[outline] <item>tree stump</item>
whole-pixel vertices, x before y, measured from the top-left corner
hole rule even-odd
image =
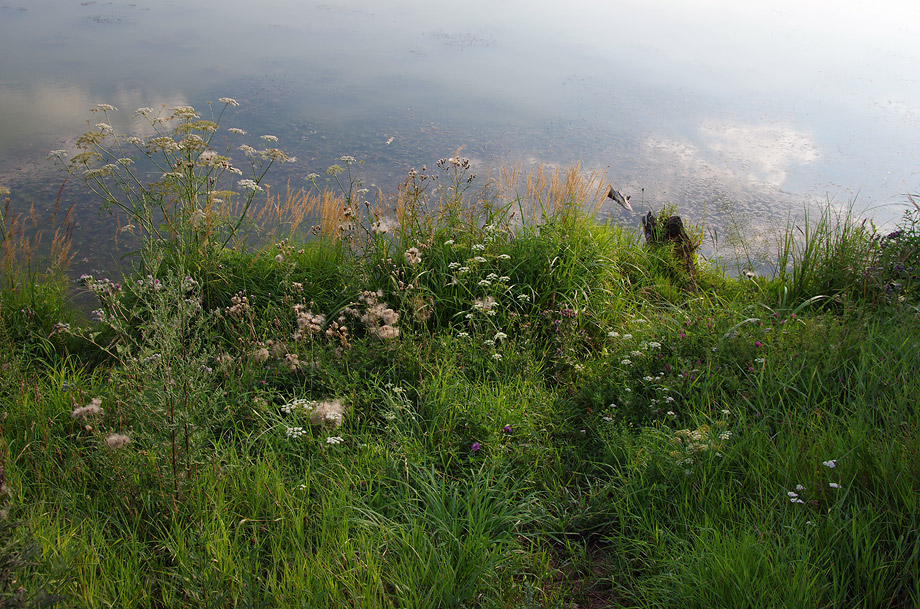
[[[676,256],[683,264],[691,281],[695,285],[695,267],[693,255],[697,246],[686,232],[680,216],[669,216],[660,222],[650,211],[642,220],[643,230],[647,244],[660,245],[669,243],[673,245]]]

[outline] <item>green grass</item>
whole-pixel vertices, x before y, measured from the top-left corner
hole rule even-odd
[[[578,198],[520,222],[521,201],[461,201],[465,174],[449,166],[457,199],[435,205],[420,193],[397,231],[376,235],[355,224],[338,239],[279,243],[259,249],[196,248],[159,257],[152,243],[117,289],[95,277],[101,320],[81,323],[55,278],[37,284],[10,277],[0,299],[0,431],[0,602],[2,606],[123,607],[913,607],[920,603],[920,467],[916,269],[918,226],[909,212],[899,235],[880,238],[850,216],[822,215],[800,230],[790,226],[775,278],[738,281],[701,264],[695,280],[684,276],[668,248],[649,248],[618,227],[596,224]],[[346,407],[342,420],[315,425],[303,403],[336,399]],[[97,397],[102,413],[73,416]]]

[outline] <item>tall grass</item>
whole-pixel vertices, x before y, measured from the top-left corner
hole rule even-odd
[[[702,266],[691,286],[667,248],[646,248],[627,230],[593,221],[601,177],[537,169],[530,177],[505,166],[501,180],[479,190],[470,163],[457,154],[409,176],[393,196],[362,192],[352,158],[328,175],[330,190],[287,191],[262,210],[238,210],[239,230],[280,231],[261,248],[179,248],[159,257],[153,243],[130,276],[83,279],[100,303],[93,322],[59,329],[59,344],[35,367],[4,303],[0,348],[8,355],[0,382],[4,410],[0,434],[0,525],[1,561],[0,598],[11,607],[53,602],[61,606],[566,607],[915,606],[920,600],[917,410],[915,304],[906,279],[916,255],[916,224],[904,223],[901,235],[878,238],[848,215],[789,230],[775,278],[737,281]],[[318,225],[311,241],[298,231]]]

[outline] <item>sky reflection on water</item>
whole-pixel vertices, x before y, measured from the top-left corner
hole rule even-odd
[[[916,149],[920,138],[920,6],[915,2],[772,2],[765,6],[729,1],[575,1],[471,0],[459,5],[396,0],[301,1],[133,0],[66,2],[59,0],[5,0],[0,9],[0,50],[6,58],[0,78],[0,182],[39,198],[47,150],[67,147],[86,125],[89,107],[105,102],[119,107],[124,120],[115,127],[130,130],[132,110],[144,106],[190,104],[200,108],[205,100],[230,95],[243,104],[223,124],[280,136],[282,147],[300,162],[276,177],[280,181],[322,171],[343,153],[365,160],[365,181],[391,189],[410,167],[432,162],[460,148],[482,168],[503,161],[564,166],[580,160],[586,168],[607,167],[610,179],[644,209],[675,202],[684,214],[718,228],[731,212],[778,226],[787,211],[827,197],[843,205],[854,198],[881,220],[900,217],[905,192],[915,192],[920,181]],[[93,202],[84,202],[83,223],[98,223]],[[609,209],[617,220],[634,224],[637,218]]]

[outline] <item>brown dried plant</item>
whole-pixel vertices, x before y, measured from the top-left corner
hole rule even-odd
[[[542,164],[525,173],[520,164],[509,165],[503,162],[493,177],[490,173],[488,182],[494,189],[498,198],[504,200],[518,200],[524,222],[538,220],[542,217],[553,217],[570,210],[577,209],[596,216],[606,199],[608,187],[605,170],[595,170],[585,173],[579,161],[563,169]]]
[[[28,281],[32,283],[41,278],[59,277],[66,271],[73,257],[71,249],[74,225],[72,205],[65,212],[60,208],[64,185],[62,182],[49,220],[42,222],[37,218],[34,202],[30,207],[28,214],[19,213],[12,207],[10,193],[6,188],[0,194],[4,199],[0,221],[0,275],[4,289],[15,289],[19,282]],[[50,231],[51,241],[47,244],[42,244]]]

